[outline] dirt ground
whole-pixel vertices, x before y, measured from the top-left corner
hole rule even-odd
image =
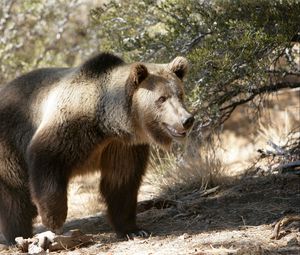
[[[117,239],[108,224],[104,214],[102,213],[91,216],[84,217],[84,204],[75,206],[82,216],[77,218],[71,215],[65,225],[63,230],[79,229],[85,233],[93,235],[94,242],[85,247],[80,247],[73,250],[63,250],[60,254],[173,254],[254,254],[300,254],[300,222],[292,222],[280,231],[279,240],[271,239],[275,223],[285,215],[300,215],[300,180],[298,175],[268,175],[270,176],[249,177],[239,180],[232,181],[230,185],[209,190],[205,192],[197,190],[181,192],[176,191],[176,196],[172,196],[172,191],[165,194],[155,194],[150,185],[145,184],[141,191],[140,200],[151,198],[150,202],[139,203],[138,223],[153,233],[149,239],[137,238],[129,241]],[[15,254],[20,253],[15,247],[8,250],[0,250],[0,254]],[[36,232],[45,231],[38,222],[36,226]],[[162,206],[161,201],[166,201]]]

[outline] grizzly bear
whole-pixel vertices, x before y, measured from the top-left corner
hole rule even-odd
[[[0,88],[0,229],[9,243],[14,243],[17,236],[30,237],[32,233],[32,221],[39,214],[44,225],[52,231],[60,231],[67,217],[67,189],[70,179],[74,176],[97,171],[101,171],[100,191],[106,203],[109,219],[116,233],[120,236],[145,236],[149,234],[136,225],[137,194],[149,159],[149,145],[153,143],[167,149],[173,140],[182,141],[193,125],[194,117],[186,109],[183,102],[184,98],[183,79],[187,71],[188,66],[186,58],[178,57],[168,64],[133,63],[128,65],[118,57],[104,52],[91,58],[78,67],[72,68],[48,68],[35,70],[16,79]]]

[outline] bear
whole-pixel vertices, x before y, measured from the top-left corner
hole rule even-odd
[[[194,116],[185,108],[183,81],[188,69],[188,63],[185,57],[177,57],[168,64],[145,63],[141,62],[127,63],[120,58],[110,53],[99,53],[76,67],[52,68],[44,68],[35,70],[19,77],[0,88],[0,229],[9,244],[15,243],[15,238],[19,236],[27,238],[33,235],[33,220],[39,213],[44,226],[57,233],[61,231],[67,216],[67,189],[70,178],[100,170],[100,192],[105,201],[109,220],[118,237],[149,236],[148,232],[136,225],[136,211],[138,191],[149,160],[149,145],[155,144],[165,149],[169,149],[173,141],[183,141],[193,126]]]

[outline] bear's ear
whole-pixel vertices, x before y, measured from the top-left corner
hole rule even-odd
[[[182,80],[185,76],[188,70],[188,62],[186,58],[179,56],[180,57],[176,57],[172,62],[168,64],[168,68],[173,72],[175,73],[178,78]]]
[[[131,65],[131,68],[129,76],[126,82],[126,89],[129,96],[131,96],[133,95],[135,90],[138,88],[140,83],[146,79],[148,75],[148,71],[145,65],[140,63],[135,63]]]
[[[140,83],[147,78],[148,74],[148,71],[145,65],[140,63],[135,63],[131,65],[131,68],[129,76],[127,80],[127,84],[129,91],[132,91],[132,95],[135,89],[137,89]]]

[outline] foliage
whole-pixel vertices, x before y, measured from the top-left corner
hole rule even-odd
[[[38,67],[47,66],[53,66],[72,65],[81,49],[78,45],[78,41],[85,36],[85,32],[78,24],[81,20],[73,18],[72,14],[80,8],[80,4],[78,0],[66,1],[48,1],[28,0],[24,1],[8,0],[4,0],[0,2],[0,30],[1,34],[0,47],[0,78],[2,83],[14,78],[22,73],[26,72]]]
[[[120,53],[129,60],[144,61],[168,61],[176,55],[183,55],[188,57],[191,63],[191,71],[188,83],[188,98],[191,105],[196,109],[200,120],[198,127],[205,125],[214,125],[218,126],[225,121],[239,104],[254,100],[257,95],[277,91],[284,88],[300,87],[300,80],[299,71],[295,66],[292,39],[299,33],[300,11],[300,2],[295,0],[278,0],[274,1],[262,0],[218,0],[214,1],[184,0],[171,0],[159,1],[147,0],[139,1],[137,0],[112,2],[104,8],[92,9],[91,14],[94,28],[98,28],[98,37],[102,39],[102,49]],[[278,63],[285,57],[286,61],[284,68],[278,68]],[[287,72],[293,77],[286,76]]]

